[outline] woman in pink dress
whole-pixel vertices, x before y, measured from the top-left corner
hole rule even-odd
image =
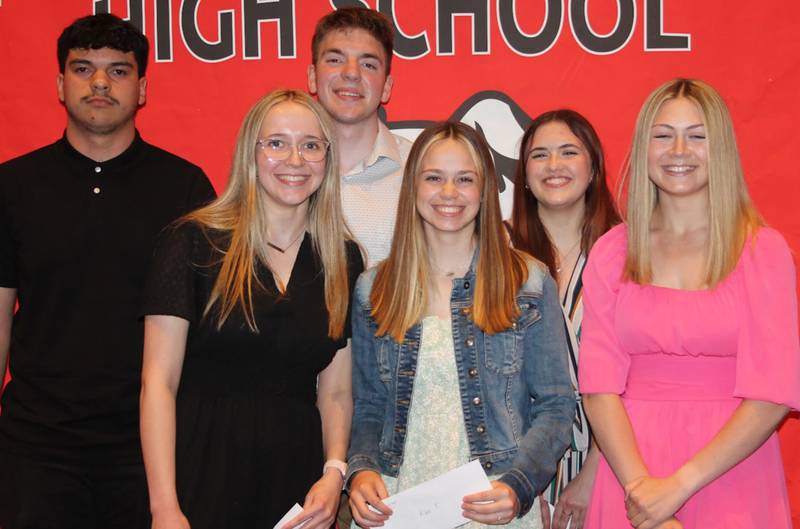
[[[627,177],[628,193],[627,224],[615,227],[594,245],[584,276],[584,313],[579,379],[585,407],[602,452],[586,528],[791,529],[791,521],[776,428],[789,410],[800,408],[800,352],[794,267],[788,246],[779,233],[764,226],[746,190],[728,109],[715,90],[703,82],[679,79],[666,83],[650,95],[638,116]]]

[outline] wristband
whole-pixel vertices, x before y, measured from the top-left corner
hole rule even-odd
[[[329,468],[336,469],[341,475],[343,482],[347,473],[347,463],[341,460],[331,459],[326,461],[323,467],[323,476]]]

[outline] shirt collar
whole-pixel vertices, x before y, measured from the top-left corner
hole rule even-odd
[[[70,166],[80,172],[84,172],[93,168],[100,167],[102,171],[116,172],[132,165],[142,152],[145,143],[142,139],[137,129],[134,138],[130,145],[121,153],[117,156],[109,160],[98,162],[84,155],[72,146],[68,140],[65,132],[57,144],[60,152],[68,162]]]
[[[402,164],[401,156],[398,149],[397,142],[393,135],[385,124],[379,121],[379,126],[374,145],[370,154],[350,171],[345,176],[356,174],[363,172],[383,158],[387,158],[396,162]]]

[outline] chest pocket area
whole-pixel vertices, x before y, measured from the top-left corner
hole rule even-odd
[[[524,343],[525,335],[529,327],[540,319],[538,299],[531,295],[519,295],[516,300],[520,310],[520,316],[513,324],[511,329],[492,335],[484,334],[484,355],[486,368],[493,372],[508,376],[518,373],[522,367],[524,355]]]

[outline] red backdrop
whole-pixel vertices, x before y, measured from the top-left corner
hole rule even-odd
[[[394,92],[386,110],[389,121],[411,129],[418,125],[405,122],[461,117],[481,91],[496,91],[530,116],[555,107],[569,106],[585,114],[596,126],[608,152],[610,174],[617,175],[629,142],[635,117],[645,96],[659,83],[676,76],[699,77],[713,84],[727,100],[733,114],[745,170],[752,195],[768,223],[783,233],[795,251],[800,248],[800,215],[796,213],[795,176],[789,165],[800,150],[796,97],[800,90],[800,3],[769,0],[738,2],[723,0],[551,0],[364,0],[361,4],[392,12],[403,37],[393,64]],[[145,139],[202,165],[218,189],[224,186],[237,127],[251,102],[276,87],[306,88],[305,72],[310,59],[310,40],[316,19],[338,6],[359,1],[289,0],[0,0],[0,162],[52,141],[61,134],[65,117],[54,92],[57,72],[55,41],[62,28],[79,16],[107,9],[142,25],[152,44],[147,104],[138,117],[138,125]],[[794,521],[800,527],[800,452],[800,422],[795,414],[780,428]],[[490,112],[479,113],[478,121],[494,143],[491,131],[512,131],[495,146],[500,153],[511,154],[521,120],[509,128],[509,112],[492,125]],[[473,16],[459,15],[457,11],[471,11]]]

